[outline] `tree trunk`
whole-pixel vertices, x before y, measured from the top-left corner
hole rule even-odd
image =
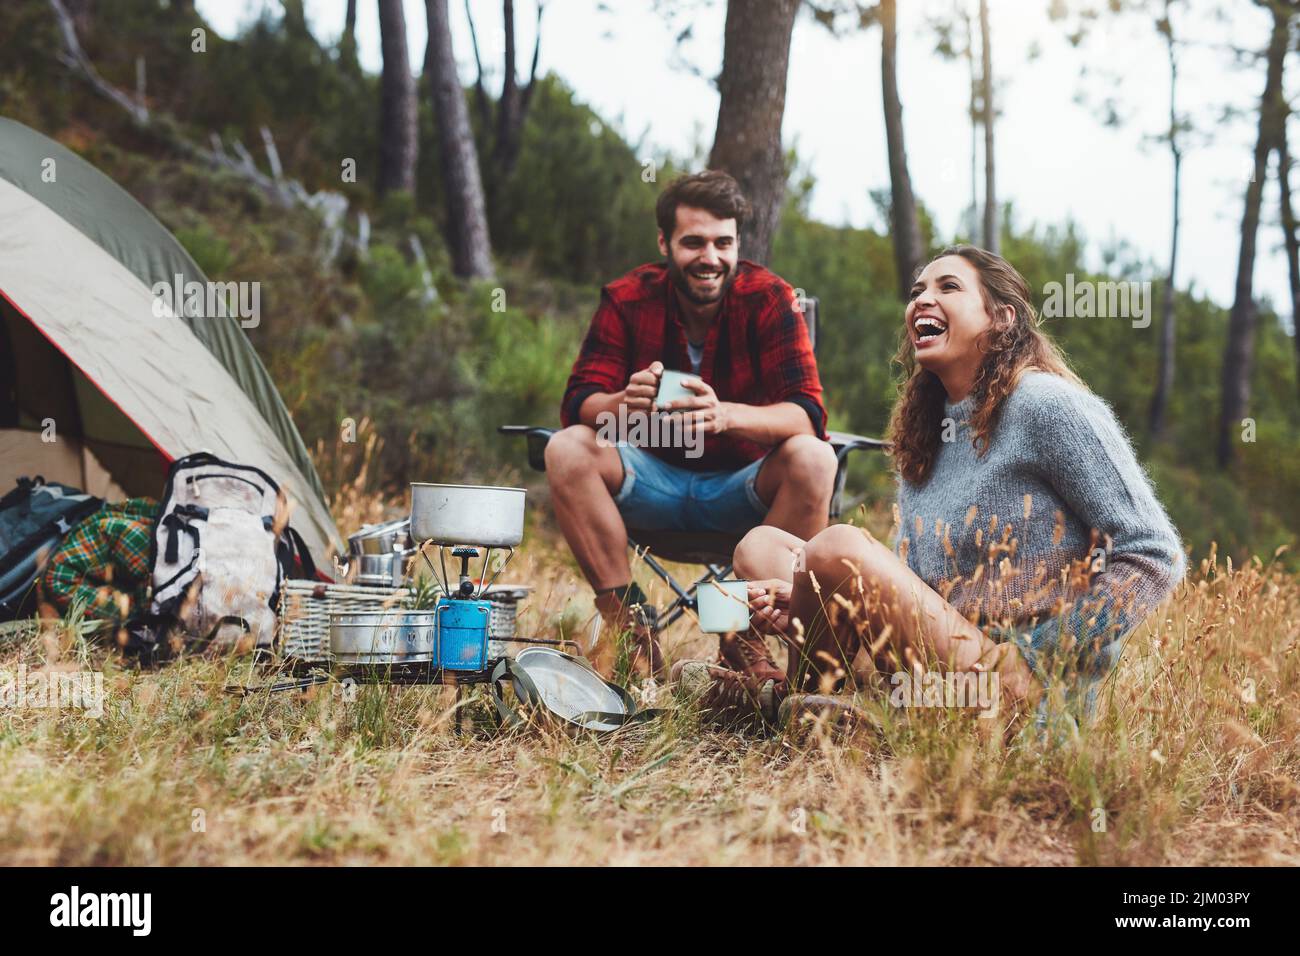
[[[1169,122],[1169,140],[1173,164],[1173,210],[1169,266],[1162,298],[1162,321],[1156,389],[1151,403],[1149,423],[1152,440],[1158,442],[1164,438],[1169,397],[1171,393],[1175,374],[1175,283],[1180,224],[1181,151],[1178,140],[1178,121],[1176,107],[1177,67],[1176,49],[1171,20],[1170,1],[1165,0],[1163,30],[1166,40],[1170,74]]]
[[[1300,242],[1297,237],[1297,225],[1289,187],[1290,160],[1285,116],[1281,124],[1279,146],[1279,179],[1281,198],[1281,217],[1288,263],[1294,339],[1297,355],[1297,386],[1300,391]]]
[[[458,77],[452,42],[447,0],[426,0],[429,46],[426,56],[426,72],[432,99],[447,213],[446,235],[455,274],[462,277],[487,278],[493,274],[488,226],[477,152],[470,126],[465,96]]]
[[[465,14],[469,29],[476,70],[475,89],[475,101],[484,131],[492,130],[492,108],[483,81],[483,68],[478,45],[476,28],[471,8],[470,0],[465,0]],[[425,70],[428,71],[427,52]]]
[[[309,31],[306,20],[303,0],[281,0],[284,13],[284,24],[287,32],[294,36],[308,35]]]
[[[985,249],[996,254],[1000,254],[1000,217],[996,198],[995,181],[994,125],[996,116],[991,58],[991,40],[988,7],[988,0],[980,0],[979,9],[982,49],[982,78],[981,82],[982,106],[982,115],[985,137],[985,198],[983,232]]]
[[[1247,186],[1234,298],[1230,314],[1222,377],[1221,409],[1216,459],[1221,469],[1230,466],[1236,459],[1238,438],[1244,417],[1249,406],[1257,316],[1253,295],[1253,273],[1263,185],[1269,153],[1278,145],[1282,115],[1282,88],[1283,66],[1288,44],[1290,9],[1274,2],[1271,6],[1274,22],[1267,55],[1266,83],[1262,97],[1252,180]]]
[[[962,15],[965,24],[966,38],[966,55],[968,66],[970,88],[969,117],[971,128],[970,173],[971,197],[968,218],[967,233],[973,243],[980,230],[980,218],[978,200],[978,175],[977,168],[978,134],[980,118],[978,105],[979,79],[976,69],[976,60],[973,45],[973,30],[970,16],[963,8]]]
[[[516,57],[514,7],[512,0],[503,0],[504,56],[502,89],[497,109],[497,126],[493,154],[493,164],[500,173],[505,173],[505,160],[508,147],[507,142],[517,127],[521,96],[516,74]]]
[[[378,191],[381,196],[393,190],[401,190],[414,194],[418,139],[415,81],[410,69],[402,0],[379,0],[379,14],[383,60],[381,83],[381,131]]]
[[[897,78],[897,43],[896,0],[882,0],[879,7],[882,30],[882,84],[889,170],[891,185],[891,227],[896,273],[900,298],[906,301],[922,256],[922,242],[905,150],[901,100],[899,96]]]
[[[766,262],[781,214],[786,174],[781,138],[791,35],[800,0],[729,0],[726,15],[723,63],[719,80],[720,104],[714,142],[708,166],[734,175],[751,206],[751,213],[740,232],[739,255],[759,263]]]
[[[347,0],[344,31],[340,43],[340,60],[347,69],[353,72],[358,72],[359,67],[355,34],[355,27],[357,8],[357,0]]]
[[[540,49],[540,32],[544,1],[538,2],[537,27],[528,82],[521,89],[516,76],[516,50],[514,20],[514,6],[512,0],[504,0],[503,17],[505,34],[504,73],[502,92],[497,113],[497,126],[492,161],[497,178],[502,182],[509,178],[517,164],[522,138],[522,130],[535,85]]]

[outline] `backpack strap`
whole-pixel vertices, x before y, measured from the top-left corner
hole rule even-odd
[[[238,626],[243,633],[252,633],[251,627],[246,619],[240,616],[226,615],[219,619],[207,634],[202,639],[200,643],[204,645],[210,644],[216,636],[219,630],[224,626],[231,625]]]
[[[512,659],[503,657],[493,670],[489,685],[490,698],[503,724],[513,729],[527,725],[529,721],[521,715],[504,700],[503,687],[505,681],[510,680],[514,685],[516,695],[523,707],[530,709],[542,704],[542,698],[533,681],[522,668],[518,667]]]
[[[167,535],[164,556],[165,563],[176,564],[179,560],[178,532],[183,531],[191,537],[195,549],[200,548],[200,533],[198,528],[190,523],[188,519],[207,520],[209,512],[205,507],[193,505],[182,505],[161,518],[161,524]]]

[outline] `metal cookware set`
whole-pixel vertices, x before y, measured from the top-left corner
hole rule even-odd
[[[545,713],[569,727],[605,732],[654,716],[656,711],[638,711],[628,692],[602,679],[586,662],[551,647],[529,646],[511,658],[505,645],[514,643],[514,606],[530,589],[510,584],[491,590],[523,538],[524,489],[413,483],[410,518],[366,527],[350,538],[347,570],[356,585],[391,592],[405,583],[409,563],[418,557],[438,582],[440,592],[432,609],[390,608],[338,611],[329,615],[329,645],[334,664],[364,682],[453,684],[485,683],[502,724],[517,727],[529,721],[505,700],[502,687],[512,683],[516,702],[530,712]],[[305,679],[282,681],[269,686],[270,690],[301,689],[333,678],[319,670]],[[461,565],[455,579],[447,573],[446,550]],[[506,555],[489,577],[492,551],[504,548]],[[559,645],[573,642],[533,638],[522,643]],[[483,548],[481,573],[471,576],[470,564],[479,557]],[[437,566],[429,554],[437,549]],[[457,708],[457,728],[463,711]]]
[[[358,584],[400,588],[405,583],[407,563],[418,554],[437,580],[441,593],[433,610],[394,609],[332,615],[330,625],[330,650],[337,664],[350,667],[421,665],[424,669],[467,673],[484,672],[489,662],[489,646],[495,609],[498,621],[505,612],[485,596],[512,556],[523,535],[525,493],[523,489],[417,483],[412,485],[412,510],[410,518],[366,527],[349,538],[348,570]],[[446,548],[461,565],[455,584],[447,571]],[[489,578],[491,556],[494,549],[506,549],[506,558]],[[476,581],[470,574],[470,562],[480,556],[479,548],[485,549],[481,572]],[[438,549],[438,567],[429,556],[430,547]],[[492,651],[500,650],[500,642],[493,642]]]

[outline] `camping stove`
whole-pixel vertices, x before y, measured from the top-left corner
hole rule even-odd
[[[459,581],[454,590],[446,571],[445,548],[439,544],[439,564],[443,572],[439,581],[443,592],[435,606],[438,636],[438,666],[447,671],[481,671],[487,666],[489,630],[493,606],[484,596],[490,586],[487,575],[492,548],[487,548],[482,571],[477,586],[469,574],[470,561],[479,556],[479,549],[459,544],[452,549],[452,557],[460,561]],[[438,575],[425,550],[420,550],[436,579]],[[492,577],[493,583],[509,560],[508,556]],[[513,548],[508,554],[513,557]]]

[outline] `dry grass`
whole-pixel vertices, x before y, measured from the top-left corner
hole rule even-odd
[[[1097,722],[1076,746],[1032,743],[1010,748],[981,740],[968,716],[940,710],[899,711],[868,699],[884,726],[882,735],[835,742],[822,735],[767,740],[704,731],[687,710],[606,738],[573,739],[555,731],[492,737],[481,704],[468,707],[481,732],[452,734],[454,694],[446,688],[363,687],[353,702],[325,687],[302,693],[232,697],[221,692],[226,679],[245,676],[245,662],[189,660],[153,673],[133,672],[99,651],[90,659],[105,672],[106,713],[98,720],[72,712],[17,707],[0,711],[0,861],[11,864],[797,864],[1300,864],[1300,664],[1300,580],[1257,560],[1240,569],[1210,560],[1133,636]],[[554,533],[534,527],[508,578],[538,587],[521,614],[521,632],[575,635],[591,620],[590,598]],[[45,634],[0,645],[0,668],[66,666],[76,647],[67,635]],[[683,621],[666,636],[669,657],[709,654],[708,640]]]

